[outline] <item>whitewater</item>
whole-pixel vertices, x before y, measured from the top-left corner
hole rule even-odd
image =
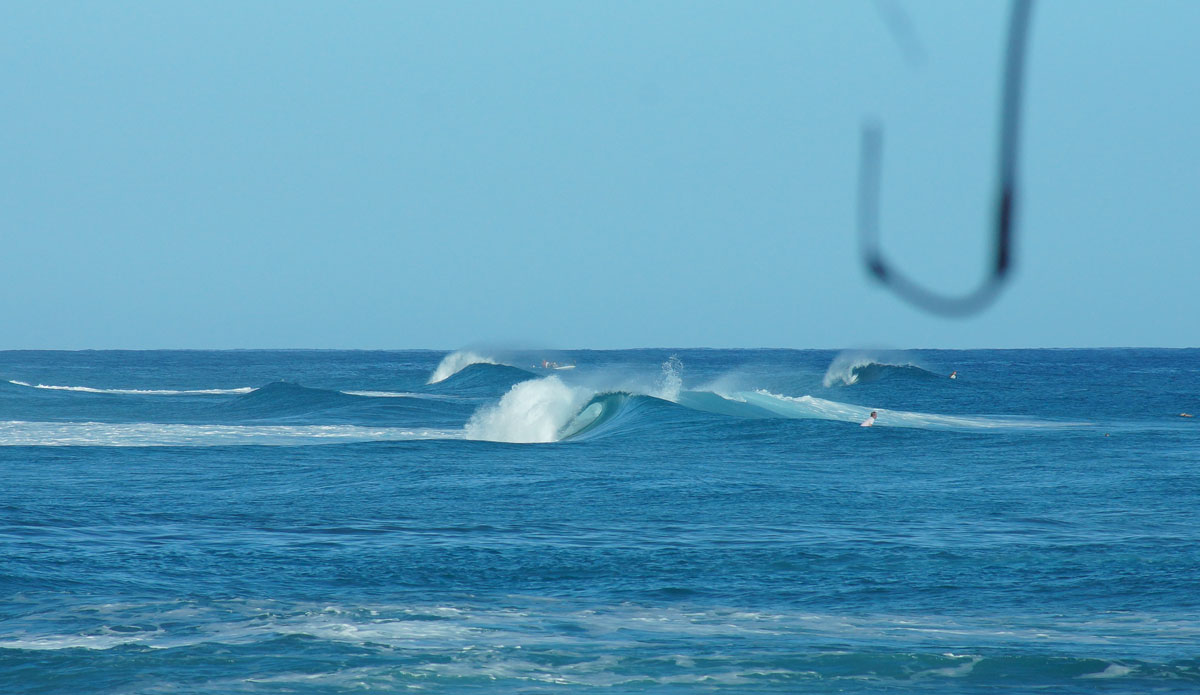
[[[1195,692],[1199,690],[1200,471],[1200,350],[753,350],[495,351],[477,347],[458,351],[0,352],[0,683],[5,693],[459,692],[1063,692]],[[857,426],[873,410],[875,427]]]

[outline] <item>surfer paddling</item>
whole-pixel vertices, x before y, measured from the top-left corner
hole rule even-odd
[[[870,416],[862,422],[860,426],[865,427],[870,427],[874,425],[876,419],[877,413],[876,411],[871,411]]]

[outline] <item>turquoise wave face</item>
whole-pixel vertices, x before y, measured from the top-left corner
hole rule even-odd
[[[1195,395],[1200,391],[1200,351],[966,351],[874,356],[878,379],[825,386],[825,376],[848,358],[829,351],[641,350],[547,354],[569,370],[536,367],[543,355],[423,352],[0,353],[0,691],[17,693],[308,692],[380,691],[681,693],[814,692],[1188,692],[1200,689],[1200,606],[1194,580],[1200,573],[1200,433]],[[873,410],[875,427],[858,425]]]

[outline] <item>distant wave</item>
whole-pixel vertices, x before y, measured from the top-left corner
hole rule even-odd
[[[469,366],[476,364],[502,364],[492,358],[470,351],[456,351],[444,357],[428,379],[427,384],[434,384],[445,380]]]
[[[49,390],[107,394],[132,395],[230,395],[247,394],[257,390],[253,387],[243,387],[227,389],[105,389],[82,386],[64,386],[58,385],[32,384],[20,381],[10,380],[9,383],[24,387]]]
[[[532,379],[537,376],[532,372],[508,365],[493,363],[475,363],[465,367],[454,374],[439,382],[427,385],[422,389],[423,393],[441,395],[458,398],[492,398],[501,396],[515,384]]]
[[[827,389],[837,385],[851,385],[871,382],[890,376],[903,376],[925,378],[930,378],[938,376],[912,361],[894,360],[865,353],[841,353],[832,361],[823,378],[823,384]]]
[[[224,446],[299,446],[338,443],[435,439],[460,439],[464,436],[460,430],[440,430],[424,428],[372,427],[353,425],[197,425],[148,423],[46,422],[4,421],[0,423],[0,446],[30,446],[179,447]]]

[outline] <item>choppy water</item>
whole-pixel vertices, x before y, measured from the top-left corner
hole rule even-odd
[[[526,693],[857,692],[1200,692],[1200,423],[1179,413],[1200,414],[1200,350],[919,351],[892,353],[762,350],[650,350],[504,354],[475,353],[290,351],[181,352],[0,352],[0,691],[8,693],[331,693],[351,690]],[[872,409],[879,413],[875,427],[858,426]],[[542,359],[574,369],[542,369]]]

